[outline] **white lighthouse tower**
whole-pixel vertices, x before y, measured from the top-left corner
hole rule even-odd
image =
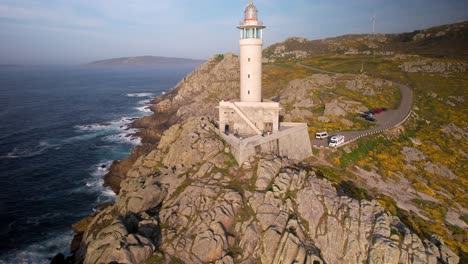
[[[220,131],[226,134],[234,134],[240,137],[245,138],[257,135],[265,136],[278,132],[279,128],[279,113],[281,109],[278,102],[264,102],[262,96],[262,56],[263,36],[262,31],[265,27],[258,19],[258,10],[251,0],[244,10],[244,19],[237,28],[240,28],[240,101],[219,102],[219,125]]]
[[[240,100],[228,100],[219,102],[219,120],[218,124],[219,134],[231,147],[231,152],[239,164],[258,154],[269,153],[299,160],[312,156],[311,146],[306,123],[279,123],[280,103],[275,101],[263,100],[262,93],[262,54],[263,36],[262,32],[265,27],[258,19],[258,11],[251,0],[244,10],[244,20],[239,24],[240,34]]]
[[[238,27],[240,30],[240,102],[262,102],[262,50],[263,42],[262,38],[263,36],[262,31],[265,27],[258,19],[258,11],[251,0],[244,10],[244,20]]]

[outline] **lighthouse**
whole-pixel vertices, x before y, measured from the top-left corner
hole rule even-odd
[[[240,102],[262,102],[262,63],[263,29],[266,27],[258,19],[258,10],[251,0],[245,8],[244,13],[244,19],[237,28],[240,29]]]
[[[266,136],[272,134],[277,133],[279,129],[279,113],[281,109],[278,102],[264,101],[262,97],[262,63],[263,29],[266,27],[258,19],[258,10],[251,0],[244,10],[244,18],[237,27],[240,31],[240,54],[239,58],[240,66],[240,99],[219,103],[219,128],[221,132],[227,135],[234,134],[240,138],[246,138],[258,135]]]
[[[240,54],[239,58],[240,66],[240,99],[221,100],[218,107],[219,111],[218,133],[230,146],[230,150],[237,162],[241,164],[256,155],[268,153],[300,160],[312,155],[310,141],[306,123],[290,123],[280,122],[280,115],[281,107],[279,102],[262,98],[262,62],[263,30],[265,26],[258,19],[258,10],[251,0],[244,10],[244,18],[237,27],[240,31]]]

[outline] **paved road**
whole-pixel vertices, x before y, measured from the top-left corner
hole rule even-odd
[[[381,132],[388,129],[399,125],[405,121],[409,116],[411,112],[413,100],[413,92],[408,86],[401,84],[395,83],[399,88],[401,95],[401,99],[400,106],[395,110],[389,110],[373,116],[376,120],[376,124],[379,126],[366,130],[354,131],[347,131],[339,132],[341,131],[327,132],[331,135],[336,134],[340,134],[345,136],[345,144],[341,145],[342,146],[355,140],[358,138],[369,135]],[[328,141],[324,139],[322,140],[311,140],[311,144],[314,146],[328,146]],[[336,74],[336,73],[319,69],[312,67],[300,64],[298,64],[299,66],[313,70],[321,73],[332,74]]]

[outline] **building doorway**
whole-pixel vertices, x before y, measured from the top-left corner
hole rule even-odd
[[[264,128],[265,134],[269,135],[270,134],[272,133],[273,125],[273,123],[267,122],[269,123],[264,123]]]

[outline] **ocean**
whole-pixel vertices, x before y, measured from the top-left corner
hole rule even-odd
[[[111,190],[102,186],[103,178],[111,162],[128,156],[132,148],[140,143],[140,139],[130,135],[136,131],[128,127],[132,120],[152,113],[148,108],[150,100],[173,87],[196,66],[114,67],[104,68],[72,66],[19,66],[15,67],[0,67],[0,189],[0,263],[50,263],[50,258],[60,252],[68,254],[72,237],[71,224],[84,217],[93,213],[93,207],[100,203],[111,201],[116,197]]]

